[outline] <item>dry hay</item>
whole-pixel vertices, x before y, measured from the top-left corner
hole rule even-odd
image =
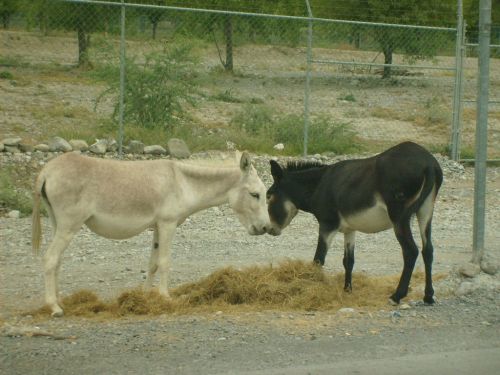
[[[327,274],[322,268],[312,263],[288,260],[277,266],[254,266],[239,270],[233,267],[222,268],[197,282],[185,284],[171,290],[172,299],[168,300],[159,295],[157,291],[144,291],[140,288],[124,292],[114,301],[104,303],[92,291],[82,290],[64,298],[61,302],[67,316],[93,316],[110,317],[170,314],[183,314],[219,311],[295,310],[308,311],[334,311],[342,307],[362,308],[368,310],[378,309],[387,305],[388,298],[396,288],[400,276],[382,276],[372,277],[362,274],[353,274],[353,293],[347,293],[343,291],[344,279],[343,272],[336,275]],[[420,287],[423,283],[424,277],[422,272],[414,272],[412,279],[412,284]],[[409,299],[419,299],[423,296],[421,291],[415,292],[410,288]],[[49,313],[48,306],[30,314],[45,315]]]

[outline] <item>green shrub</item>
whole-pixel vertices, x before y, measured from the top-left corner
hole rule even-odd
[[[284,153],[294,155],[303,153],[304,143],[304,116],[292,114],[279,117],[266,106],[248,105],[240,112],[235,115],[231,121],[231,125],[233,130],[232,139],[240,148],[246,148],[258,152],[272,153],[274,144],[281,143],[285,145]],[[334,122],[326,116],[322,116],[312,119],[308,129],[308,153],[316,153],[331,152],[342,154],[359,151],[361,147],[356,138],[355,132],[351,129],[349,124]]]
[[[132,59],[126,61],[127,78],[124,95],[125,105],[125,110],[124,114],[125,122],[134,124],[149,129],[160,128],[167,131],[171,131],[185,115],[184,104],[195,104],[194,96],[196,88],[196,75],[192,66],[194,59],[190,54],[190,46],[182,46],[159,52],[154,52],[146,55],[144,63],[140,63]],[[110,83],[110,87],[99,96],[97,103],[105,96],[111,95],[115,103],[114,117],[116,121],[119,111],[119,82],[115,79],[118,75],[109,73],[115,68],[105,65],[102,69],[102,77],[111,77],[115,80]]]
[[[0,79],[13,79],[14,77],[12,73],[8,71],[1,71],[0,74]]]
[[[17,189],[14,187],[12,175],[8,167],[0,172],[0,211],[19,210],[21,214],[25,216],[31,213],[32,209],[32,202],[31,198],[28,193]]]
[[[263,130],[270,126],[273,122],[273,115],[271,109],[265,106],[255,105],[246,105],[243,109],[232,118],[230,125],[246,132],[247,133],[255,136],[261,134]]]
[[[234,96],[234,95],[230,89],[228,89],[224,91],[217,94],[212,97],[214,100],[218,100],[223,102],[232,103],[240,103],[243,101],[242,100]]]

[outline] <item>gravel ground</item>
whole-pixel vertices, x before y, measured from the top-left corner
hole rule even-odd
[[[335,368],[343,373],[373,373],[390,363],[397,373],[422,373],[426,368],[410,364],[436,363],[435,371],[451,365],[452,373],[461,373],[477,362],[476,372],[487,373],[500,366],[500,275],[491,276],[483,272],[471,279],[464,279],[457,270],[471,259],[473,171],[440,157],[445,173],[445,181],[437,203],[433,227],[435,250],[435,272],[448,275],[436,284],[437,305],[428,308],[417,301],[408,301],[407,310],[391,307],[374,311],[362,308],[323,312],[289,311],[268,311],[237,313],[223,312],[177,316],[164,315],[152,318],[127,318],[109,321],[67,317],[60,319],[37,319],[21,314],[43,305],[43,281],[40,259],[30,255],[30,219],[0,217],[0,280],[2,286],[0,290],[0,371],[6,374],[77,374],[172,373],[178,374],[265,373],[331,373]],[[276,264],[285,258],[311,260],[314,253],[318,226],[311,216],[301,212],[280,237],[262,236],[247,236],[228,206],[221,206],[192,215],[177,231],[172,252],[171,286],[198,279],[224,266],[242,267],[255,264]],[[123,242],[100,238],[84,228],[65,252],[60,279],[61,293],[66,295],[83,288],[92,290],[105,298],[115,297],[125,289],[138,286],[144,279],[152,233],[147,232]],[[376,275],[400,274],[402,266],[401,251],[391,230],[373,235],[359,235],[357,239],[355,271]],[[498,262],[500,238],[497,225],[500,220],[500,168],[489,168],[488,175],[486,248],[491,262]],[[3,155],[2,163],[35,172],[44,158],[40,155]],[[342,236],[338,235],[325,264],[326,272],[342,272]],[[256,157],[256,164],[266,185],[271,184],[266,157]],[[45,246],[50,236],[50,226],[46,218],[43,222]],[[457,364],[468,357],[468,366]],[[424,269],[420,257],[416,269]]]

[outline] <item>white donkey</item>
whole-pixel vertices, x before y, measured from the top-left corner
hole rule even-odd
[[[201,210],[228,202],[242,224],[252,236],[264,234],[270,226],[266,203],[266,189],[252,164],[248,153],[242,153],[239,166],[205,166],[167,160],[139,161],[121,161],[92,158],[75,153],[66,153],[52,160],[42,169],[36,181],[34,196],[32,244],[35,255],[40,248],[41,236],[40,201],[44,200],[53,228],[53,238],[44,256],[45,299],[52,311],[52,316],[63,316],[63,311],[57,302],[58,292],[57,279],[61,255],[83,224],[97,234],[107,238],[118,239],[130,238],[149,228],[154,228],[154,239],[145,286],[151,288],[155,272],[159,269],[160,276],[159,293],[168,298],[168,276],[171,243],[176,229],[189,215]]]

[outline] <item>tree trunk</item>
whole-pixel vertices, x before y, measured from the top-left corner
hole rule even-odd
[[[392,64],[393,54],[393,50],[392,46],[386,46],[383,51],[384,55],[384,64]],[[391,66],[384,66],[383,74],[382,78],[390,78],[391,76]]]
[[[224,66],[226,71],[233,71],[233,30],[232,19],[230,15],[226,15],[224,22],[224,32],[226,44],[226,57],[225,66]]]
[[[158,22],[153,22],[152,25],[152,39],[155,40],[156,38]]]
[[[11,15],[5,14],[2,17],[2,19],[3,29],[7,30],[9,26],[10,16]]]
[[[89,40],[91,40],[87,37],[86,33],[83,28],[78,28],[77,32],[78,36],[78,46],[79,50],[78,55],[78,66],[85,67],[89,66],[90,64],[88,53]]]

